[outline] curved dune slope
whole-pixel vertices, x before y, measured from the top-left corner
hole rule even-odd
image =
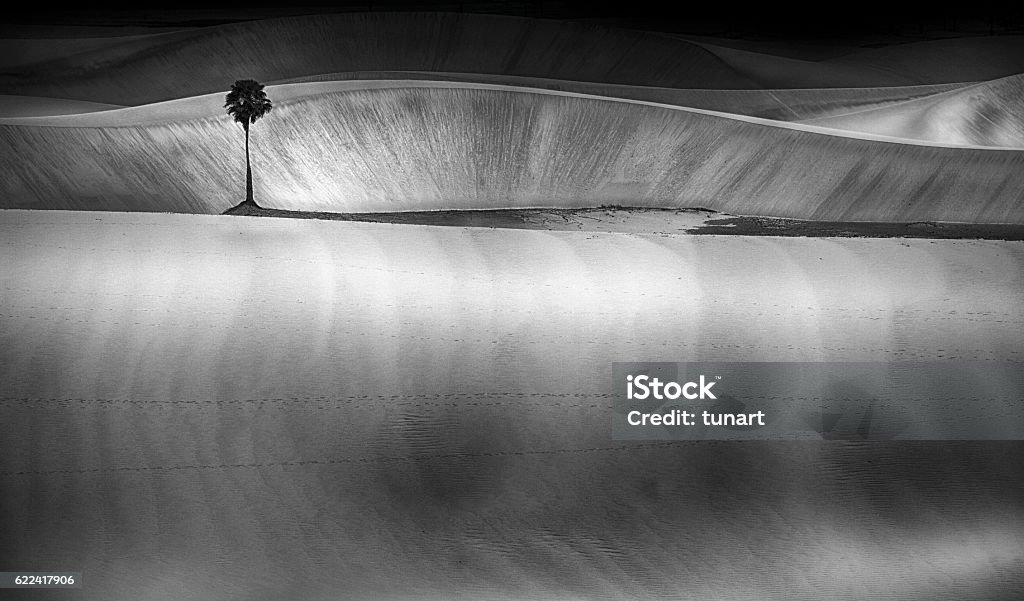
[[[452,81],[470,83],[484,83],[569,92],[674,105],[784,121],[802,120],[878,107],[966,87],[967,83],[867,88],[784,89],[731,90],[690,89],[598,83],[519,76],[463,73],[392,71],[330,73],[292,78],[274,82],[278,84],[363,79]]]
[[[705,42],[700,44],[739,72],[746,74],[761,88],[816,88],[901,86],[922,83],[916,78],[909,78],[902,74],[863,66],[859,64],[834,64],[824,61],[812,61],[723,46]]]
[[[468,73],[677,88],[714,89],[881,87],[967,82],[1000,77],[1024,71],[1024,37],[977,38],[904,45],[876,51],[862,51],[828,61],[809,61],[691,41],[667,35],[561,21],[455,13],[359,13],[270,19],[105,41],[103,46],[70,54],[53,51],[49,61],[23,66],[12,64],[0,75],[0,94],[43,96],[136,105],[220,91],[238,76],[273,81],[348,71],[411,71]]]
[[[0,73],[0,93],[47,96],[125,104],[141,104],[222,91],[236,78],[247,77],[267,81],[338,71],[381,70],[439,71],[501,74],[639,85],[694,88],[749,88],[758,87],[709,52],[691,42],[653,34],[559,21],[452,13],[367,13],[298,17],[246,22],[167,34],[86,53],[21,72]]]
[[[966,87],[962,84],[866,89],[763,90],[699,90],[617,85],[535,78],[465,74],[436,74],[421,72],[361,72],[296,78],[267,86],[266,91],[278,107],[302,98],[328,93],[375,89],[416,88],[457,88],[589,97],[612,101],[620,100],[645,105],[664,105],[741,119],[752,116],[756,122],[815,131],[829,129],[812,123],[812,119],[800,117],[828,113],[839,116],[879,107],[903,103],[910,99],[923,99]],[[0,125],[56,127],[119,127],[218,117],[223,114],[223,94],[208,94],[145,105],[128,107],[52,99],[56,110],[48,115],[45,101],[33,109],[31,98],[10,96],[12,106],[18,105],[22,111],[40,113],[35,115],[0,117]],[[71,107],[102,107],[86,114],[67,114],[71,110],[61,111],[61,102]],[[856,135],[839,130],[838,135]],[[380,78],[366,78],[376,74]]]
[[[129,36],[119,35],[111,35],[99,37],[31,38],[0,38],[0,69],[24,68],[30,65],[37,69],[39,63],[62,60],[103,49],[109,50],[118,47],[130,48],[137,47],[137,42],[144,41],[151,43],[158,40],[156,36],[167,35],[158,33]]]
[[[713,53],[739,72],[766,88],[812,87],[856,87],[901,86],[979,81],[1000,78],[1024,72],[1024,36],[1001,36],[997,37],[962,38],[893,45],[877,49],[865,49],[824,60],[807,60],[726,46],[704,41],[696,42]]]
[[[894,136],[943,143],[1013,147],[1024,147],[1024,74],[1010,77],[872,110],[809,120],[804,122],[822,126],[860,132]]]
[[[851,66],[895,73],[905,78],[905,84],[940,83],[988,80],[1006,77],[1024,72],[1024,35],[1001,35],[925,41],[863,50],[827,61],[830,66],[839,68]]]
[[[545,78],[482,74],[411,71],[360,71],[328,73],[284,79],[268,83],[267,91],[273,100],[280,101],[280,85],[361,80],[446,81],[464,83],[480,83],[576,93],[666,104],[783,121],[798,121],[883,107],[913,99],[922,98],[966,87],[972,84],[949,84],[868,88],[733,90],[688,89],[596,83]],[[25,117],[44,117],[122,108],[124,106],[58,99],[0,95],[0,123],[15,124],[49,124],[51,120],[11,121]],[[291,92],[286,92],[285,100],[291,97]],[[111,116],[111,123],[121,117]]]
[[[0,119],[18,119],[25,118],[61,116],[119,109],[124,107],[120,105],[97,103],[53,98],[0,95]]]
[[[804,42],[791,39],[752,39],[693,34],[671,33],[674,37],[689,40],[707,46],[741,50],[751,52],[774,56],[790,58],[806,61],[820,61],[860,51],[862,47],[854,45],[850,42],[820,38]]]
[[[405,83],[401,88],[377,87],[303,97],[282,104],[253,130],[253,163],[257,199],[265,205],[296,210],[369,211],[491,208],[536,206],[577,207],[611,203],[663,207],[705,207],[731,213],[812,219],[1024,223],[1024,151],[940,147],[831,135],[823,129],[688,109],[549,92],[499,89],[493,86],[426,87],[430,82]],[[21,207],[193,212],[220,212],[239,202],[244,178],[243,137],[239,128],[222,115],[213,96],[160,106],[209,102],[210,117],[134,126],[84,127],[1,126],[4,207]],[[121,110],[69,118],[86,123]]]
[[[0,554],[13,565],[72,565],[89,579],[73,596],[80,601],[254,599],[354,600],[405,599],[802,601],[826,599],[1012,599],[1024,584],[1020,442],[699,442],[652,445],[612,440],[608,377],[612,361],[925,361],[974,360],[1013,367],[1022,361],[1024,245],[999,242],[650,236],[426,227],[205,216],[8,211],[0,215],[0,311],[4,344],[0,345],[0,485]],[[976,401],[956,398],[947,415],[914,414],[914,419],[942,424]]]

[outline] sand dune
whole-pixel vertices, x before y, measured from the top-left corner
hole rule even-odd
[[[120,105],[107,104],[52,98],[0,95],[0,119],[7,118],[19,119],[26,117],[48,117],[101,111],[124,108]]]
[[[903,86],[977,81],[1001,78],[1024,72],[1024,36],[1000,36],[994,37],[960,38],[892,45],[876,49],[863,49],[824,60],[812,60],[783,56],[704,41],[695,42],[712,52],[736,70],[765,88],[791,88]]]
[[[790,39],[752,39],[706,35],[672,33],[674,36],[701,44],[722,48],[722,47],[773,56],[809,61],[820,61],[834,58],[859,51],[863,48],[854,44],[854,42],[835,39],[819,38],[807,42]]]
[[[229,82],[245,76],[269,82],[276,109],[252,129],[256,199],[265,206],[308,211],[367,211],[594,206],[703,207],[733,214],[839,220],[1024,224],[1024,162],[1019,77],[978,83],[1024,71],[1024,39],[964,40],[847,53],[818,60],[591,25],[493,16],[402,13],[295,17],[48,48],[30,43],[0,61],[0,204],[0,276],[0,556],[13,568],[81,570],[85,584],[76,599],[209,600],[652,600],[799,601],[873,599],[1004,601],[1024,588],[1021,442],[631,442],[612,439],[609,376],[613,361],[791,361],[974,362],[1014,369],[1024,364],[1024,243],[1001,241],[677,235],[649,214],[610,232],[429,226],[185,214],[221,212],[244,198],[244,137],[221,107]],[[982,381],[976,396],[951,398],[939,414],[914,407],[916,420],[939,427],[980,406],[991,391]]]
[[[47,96],[125,104],[142,104],[221,91],[239,76],[268,81],[335,71],[392,70],[474,72],[640,85],[695,88],[748,88],[757,87],[707,50],[687,41],[654,34],[567,22],[484,15],[448,13],[360,13],[341,15],[320,15],[245,22],[167,34],[156,38],[129,41],[17,73],[0,74],[0,93]]]
[[[355,71],[404,71],[469,73],[687,89],[816,88],[882,87],[972,82],[1024,72],[1024,37],[974,38],[902,45],[883,50],[860,51],[827,61],[809,61],[687,40],[679,37],[569,22],[488,15],[448,13],[358,13],[270,19],[105,41],[102,47],[83,46],[72,53],[52,49],[47,62],[12,66],[0,76],[0,93],[137,105],[216,92],[240,75],[270,81]],[[27,61],[33,53],[27,49],[21,51]]]
[[[904,84],[940,83],[988,80],[1024,73],[1024,35],[1000,35],[925,41],[866,49],[830,60],[829,64],[834,67],[855,66],[887,71],[905,77]]]
[[[964,83],[932,85],[861,88],[724,90],[668,88],[649,86],[633,86],[518,76],[463,73],[393,71],[363,72],[331,73],[294,78],[273,82],[277,84],[365,79],[453,81],[526,87],[653,102],[784,121],[801,120],[873,108],[961,88],[971,84]]]
[[[1019,147],[1024,145],[1024,74],[1000,79],[871,110],[858,111],[850,114],[810,119],[806,123],[853,131],[882,134],[942,143]]]
[[[137,47],[133,43],[143,42],[152,44],[162,41],[157,37],[166,33],[153,33],[155,34],[88,36],[57,38],[49,37],[23,38],[0,37],[0,68],[5,69],[23,68],[27,67],[38,68],[40,63],[63,60],[67,61],[78,55],[124,46]]]
[[[540,206],[569,207],[617,204],[666,207],[705,207],[729,213],[832,220],[943,221],[1021,223],[1024,217],[1021,198],[1024,152],[885,142],[865,134],[833,135],[837,130],[690,109],[535,90],[528,91],[477,84],[405,82],[395,89],[376,81],[369,88],[301,97],[283,104],[254,129],[254,174],[259,201],[277,208],[350,212]],[[163,104],[177,110],[209,110],[210,117],[144,125],[99,128],[115,111],[52,119],[78,122],[84,127],[0,126],[0,137],[9,150],[0,157],[7,176],[2,192],[6,207],[61,208],[219,213],[238,202],[243,160],[241,132],[218,109],[218,95]],[[296,85],[297,94],[320,85],[355,85],[366,81]],[[122,109],[152,119],[149,107]]]
[[[1024,525],[1019,514],[1020,443],[626,443],[610,440],[606,381],[612,360],[861,361],[970,359],[1020,363],[1024,248],[1018,242],[680,237],[399,226],[208,216],[4,211],[0,219],[5,260],[0,265],[0,417],[6,428],[0,443],[0,552],[11,564],[75,566],[88,579],[76,598],[211,599],[652,599],[709,598],[739,601],[889,598],[934,600],[1009,599],[1021,586]]]
[[[774,55],[702,42],[700,45],[716,55],[739,72],[746,74],[761,88],[812,88],[901,86],[922,83],[917,78],[911,79],[902,74],[859,64],[835,64],[825,61],[813,61]],[[976,77],[964,81],[973,81]]]
[[[883,88],[864,94],[860,89],[782,90],[685,90],[628,86],[610,86],[557,80],[498,76],[473,77],[451,76],[437,80],[428,73],[416,73],[419,77],[396,79],[335,78],[330,77],[295,78],[299,82],[268,85],[266,89],[279,106],[286,106],[298,100],[342,92],[389,89],[459,89],[541,94],[598,100],[615,101],[661,108],[677,108],[703,114],[769,126],[862,139],[894,138],[886,135],[820,126],[808,119],[803,123],[751,115],[747,112],[789,113],[792,118],[805,113],[834,112],[839,116],[862,112],[848,105],[857,97],[873,106],[905,103],[907,99],[925,99],[966,87],[961,84]],[[138,106],[113,106],[64,100],[69,106],[98,106],[107,108],[84,114],[44,114],[44,107],[38,110],[42,114],[30,116],[0,117],[0,125],[44,127],[122,127],[214,118],[219,118],[223,111],[223,94],[216,93]],[[731,104],[738,110],[733,112],[692,105]],[[647,96],[650,90],[651,97],[667,96],[669,103],[627,97],[631,95]],[[527,85],[509,85],[506,80],[523,83]],[[912,138],[897,141],[920,143]],[[30,105],[32,100],[26,99],[21,104]],[[586,92],[613,92],[600,95]],[[497,82],[479,83],[477,79]],[[794,106],[785,105],[785,101],[793,102]]]
[[[1020,78],[968,88],[966,83],[858,88],[831,86],[961,80],[967,60],[941,61],[956,50],[982,66],[972,72],[971,81],[1016,67],[1023,38],[963,39],[848,53],[828,60],[810,61],[654,34],[554,21],[451,13],[374,13],[272,19],[94,42],[80,40],[31,67],[0,74],[0,127],[3,206],[217,213],[237,203],[241,136],[221,111],[226,73],[241,73],[266,81],[292,82],[270,87],[279,109],[253,132],[258,196],[268,206],[297,210],[378,211],[624,204],[657,207],[706,207],[735,214],[838,220],[929,220],[1020,224],[1024,210],[1018,194],[1024,135],[1015,104]],[[768,84],[780,88],[813,84],[817,89],[749,89]],[[391,73],[405,81],[368,81]],[[140,105],[115,110],[102,102]]]
[[[278,102],[327,90],[344,90],[353,86],[398,85],[394,83],[374,84],[366,80],[399,81],[422,81],[472,83],[540,89],[659,103],[783,121],[806,120],[880,107],[962,88],[972,84],[954,84],[869,88],[785,89],[761,90],[711,90],[619,85],[543,78],[467,73],[396,71],[361,71],[326,73],[268,82],[268,91]],[[42,119],[12,122],[10,118],[59,116],[76,112],[90,112],[126,107],[77,101],[17,96],[0,96],[0,123],[34,125],[93,126],[97,124],[136,124],[213,115],[214,98],[222,98],[222,94],[210,94],[208,99],[175,99],[176,105],[161,103],[140,106],[108,117],[81,122]],[[334,87],[294,88],[290,84],[357,81],[367,82],[360,84],[338,84]],[[173,106],[175,111],[164,112]],[[76,111],[70,107],[83,107]],[[185,111],[186,106],[196,106]]]

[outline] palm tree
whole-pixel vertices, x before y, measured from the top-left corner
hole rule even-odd
[[[264,85],[252,80],[237,80],[231,87],[230,92],[226,95],[225,108],[235,121],[241,123],[244,129],[246,138],[246,202],[254,205],[251,169],[249,155],[249,126],[272,110],[272,104],[263,90]]]

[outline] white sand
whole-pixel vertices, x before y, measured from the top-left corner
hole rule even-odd
[[[962,241],[700,237],[477,229],[176,215],[8,211],[0,213],[4,260],[0,265],[0,421],[4,422],[1,515],[33,514],[33,521],[6,520],[9,555],[21,565],[66,565],[87,575],[79,599],[280,599],[801,599],[906,598],[944,600],[1007,595],[1019,586],[1024,523],[1005,486],[1018,477],[1015,446],[896,445],[714,444],[625,449],[610,438],[607,381],[611,362],[634,360],[943,360],[1024,361],[1024,243]]]
[[[991,81],[890,105],[838,115],[821,117],[803,121],[810,124],[858,132],[873,133],[931,142],[1013,147],[1024,147],[1024,103],[1020,102],[1024,94],[1024,74]]]
[[[242,396],[280,395],[315,381],[323,394],[339,386],[377,386],[395,379],[389,374],[356,375],[345,365],[359,346],[396,338],[385,346],[407,363],[420,347],[429,353],[413,362],[430,361],[439,348],[472,334],[466,345],[488,349],[505,334],[525,326],[512,364],[544,370],[533,361],[561,348],[585,348],[599,355],[622,353],[627,338],[654,355],[746,360],[883,360],[890,357],[930,359],[949,357],[1018,360],[1019,333],[1008,326],[1022,321],[1020,243],[907,239],[814,239],[707,237],[459,228],[238,217],[72,212],[4,211],[5,305],[25,328],[25,315],[36,315],[43,332],[62,331],[76,340],[103,339],[135,323],[174,335],[136,338],[150,348],[143,356],[127,346],[117,352],[157,367],[198,339],[212,346],[193,348],[191,360],[216,374],[224,366],[265,376],[239,379]],[[160,382],[85,369],[68,371],[48,384],[52,393],[106,397],[137,396],[161,398],[170,391]],[[257,361],[235,359],[222,343],[271,352],[279,359],[256,370]],[[190,372],[184,395],[215,395],[218,382]],[[95,349],[68,347],[69,358],[118,364]],[[295,354],[295,364],[279,360],[282,349],[312,345],[325,352]],[[53,322],[52,299],[85,321]],[[22,349],[22,358],[6,364],[9,389],[21,363],[33,357]],[[327,350],[339,354],[337,369],[324,370]],[[917,330],[917,316],[931,316],[929,328]],[[936,343],[954,338],[960,350],[937,347]],[[65,369],[74,362],[52,355]],[[329,327],[310,338],[317,325]],[[434,328],[454,324],[451,332]]]
[[[602,96],[637,100],[787,121],[806,119],[892,105],[896,103],[965,87],[971,83],[880,87],[862,87],[730,90],[672,88],[651,86],[636,86],[558,79],[516,76],[504,74],[452,73],[433,71],[361,71],[326,73],[290,78],[269,83],[278,84],[357,79],[368,80],[412,80],[457,81],[468,83],[484,83],[555,90]]]
[[[671,208],[704,207],[727,213],[825,220],[931,221],[1018,223],[1024,219],[1019,189],[1024,186],[1024,151],[960,147],[906,141],[694,109],[552,91],[460,83],[351,81],[284,85],[272,90],[280,104],[253,129],[252,156],[257,200],[273,208],[343,212],[534,207],[588,207],[610,204]],[[92,209],[218,213],[236,204],[244,172],[244,136],[221,110],[220,94],[141,107],[44,120],[78,127],[36,127],[23,125],[0,126],[0,139],[10,151],[0,154],[0,166],[8,172],[0,202],[8,208]]]
[[[410,89],[441,89],[496,91],[598,100],[625,104],[670,109],[778,128],[854,139],[946,148],[965,148],[988,149],[992,147],[942,141],[927,141],[912,137],[899,137],[883,133],[817,125],[815,121],[803,122],[788,122],[720,111],[639,100],[558,90],[550,90],[519,86],[470,82],[410,80],[344,80],[294,83],[267,86],[266,91],[269,97],[277,98],[280,104],[285,105],[301,99],[311,99],[317,96],[367,90]],[[49,127],[124,127],[175,122],[220,117],[223,112],[223,93],[217,93],[138,106],[78,115],[62,115],[0,119],[0,125]],[[1011,147],[1007,150],[1024,150],[1024,147]]]

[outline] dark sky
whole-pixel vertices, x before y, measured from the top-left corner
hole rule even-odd
[[[38,11],[28,9],[5,16],[5,22],[14,25],[166,26],[210,25],[239,20],[324,12],[438,10],[564,19],[595,20],[635,28],[738,37],[772,37],[796,39],[835,38],[894,34],[937,33],[941,35],[957,35],[1021,32],[1024,28],[1024,3],[1018,2],[1008,6],[989,2],[931,3],[908,3],[848,0],[811,3],[767,2],[752,5],[745,0],[716,0],[664,2],[650,2],[646,0],[612,2],[568,0],[464,1],[425,1],[378,0],[331,2],[301,0],[297,3],[257,0],[240,5],[221,2],[170,2],[156,0],[140,3],[101,1],[72,8],[55,8],[49,5]]]

